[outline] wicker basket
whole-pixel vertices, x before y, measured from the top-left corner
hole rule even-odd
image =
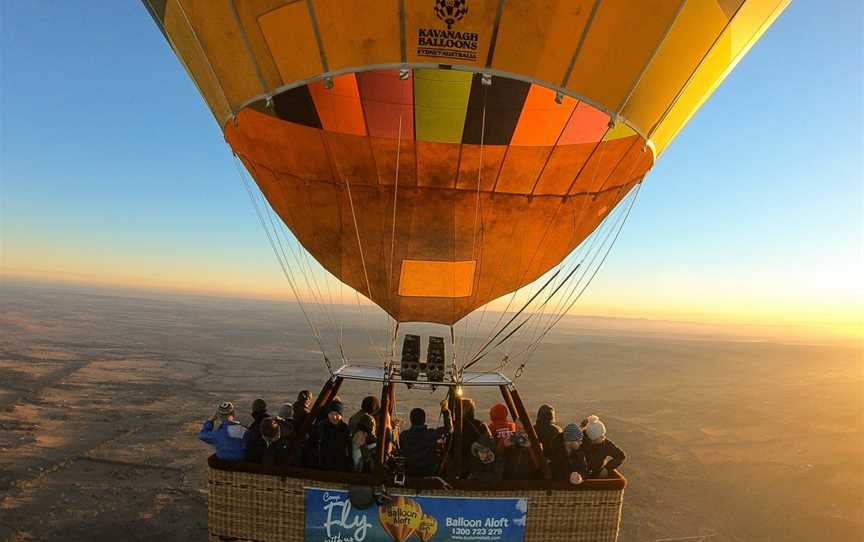
[[[272,469],[255,465],[224,462],[211,456],[208,480],[209,492],[209,541],[218,541],[302,541],[304,534],[304,488],[348,489],[349,484],[378,485],[384,482],[366,475],[333,473],[303,469]],[[617,474],[614,478],[588,481],[576,487],[561,483],[536,481],[502,482],[507,485],[468,481],[458,481],[453,489],[445,490],[434,480],[409,480],[405,487],[389,488],[391,492],[418,495],[466,497],[524,497],[530,501],[525,534],[525,542],[613,542],[617,540],[626,479]]]

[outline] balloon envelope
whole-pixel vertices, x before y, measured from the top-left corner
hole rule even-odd
[[[283,221],[312,256],[340,280],[364,294],[398,320],[453,323],[472,310],[545,274],[587,237],[653,165],[656,158],[787,4],[788,0],[706,0],[683,2],[664,0],[525,0],[520,2],[409,0],[397,3],[371,3],[365,0],[212,2],[205,0],[144,0],[148,8],[193,79],[224,132],[226,139]]]

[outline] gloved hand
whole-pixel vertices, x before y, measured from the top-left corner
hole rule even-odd
[[[583,482],[583,478],[580,473],[573,471],[570,475],[569,482],[574,485],[578,485],[582,483]]]

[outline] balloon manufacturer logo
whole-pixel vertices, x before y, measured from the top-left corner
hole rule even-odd
[[[434,10],[437,17],[447,25],[448,30],[452,30],[453,25],[458,21],[462,20],[468,11],[467,0],[435,0]]]

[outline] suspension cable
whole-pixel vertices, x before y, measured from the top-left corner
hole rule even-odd
[[[636,185],[634,194],[619,225],[600,262],[595,268],[585,284],[581,289],[576,297],[567,305],[565,310],[559,315],[555,319],[544,331],[538,339],[531,344],[525,358],[526,360],[530,358],[533,353],[545,337],[560,320],[569,313],[569,311],[581,297],[605,262],[612,249],[616,243],[624,226],[627,221],[634,206],[642,186],[642,179]]]
[[[319,331],[308,314],[298,290],[286,267],[285,263],[280,256],[275,243],[267,227],[257,201],[247,179],[243,173],[238,156],[233,152],[236,168],[245,189],[249,197],[263,230],[267,236],[271,248],[279,263],[283,273],[289,284],[303,315],[307,322],[320,349],[328,370],[332,375],[332,368],[323,343]]]

